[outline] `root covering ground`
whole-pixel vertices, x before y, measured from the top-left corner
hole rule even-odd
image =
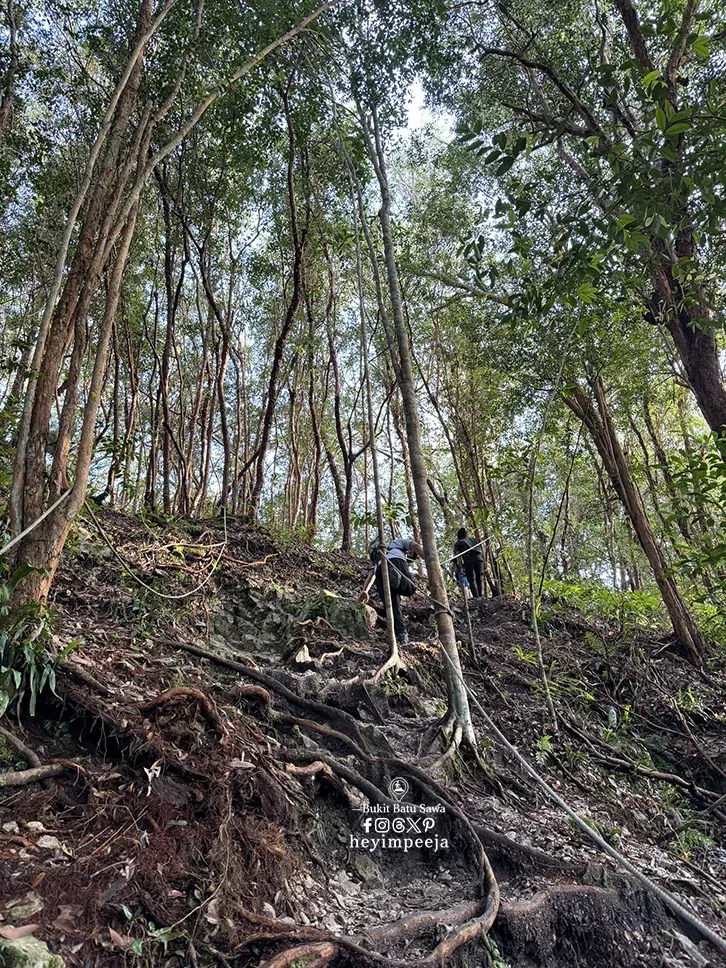
[[[481,756],[465,750],[440,763],[439,721],[445,710],[445,687],[427,599],[413,598],[407,613],[410,642],[403,652],[406,672],[371,682],[386,657],[385,630],[353,602],[366,577],[366,563],[338,552],[326,555],[232,520],[220,565],[202,594],[179,603],[158,598],[134,582],[94,531],[81,529],[66,554],[53,592],[58,647],[78,639],[32,719],[25,707],[4,717],[4,726],[28,751],[3,738],[0,787],[0,932],[27,928],[73,966],[301,965],[434,964],[537,966],[700,966],[720,964],[719,956],[620,873],[492,742],[475,713]],[[722,662],[700,678],[670,651],[668,641],[588,619],[557,601],[543,606],[544,655],[559,721],[557,734],[548,722],[523,601],[502,597],[470,603],[476,662],[470,658],[463,609],[454,606],[466,678],[491,716],[552,786],[624,854],[722,934],[726,931],[726,853],[720,842],[726,818],[726,753]],[[162,526],[105,511],[99,518],[118,552],[145,582],[169,594],[180,594],[203,579],[219,552],[222,528],[184,522]],[[420,829],[429,817],[430,846],[374,845],[376,816],[365,807],[394,808],[388,785],[398,776],[409,785],[402,802],[426,806],[430,812],[400,815]],[[492,892],[478,858],[482,847],[491,863],[502,903],[489,911]],[[8,785],[18,772],[48,768],[22,785]]]

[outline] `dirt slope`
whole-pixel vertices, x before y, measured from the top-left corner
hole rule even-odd
[[[59,668],[55,695],[45,692],[35,717],[6,715],[4,725],[46,764],[66,765],[42,783],[4,790],[0,802],[0,903],[6,927],[28,926],[71,966],[295,965],[421,963],[433,953],[469,965],[693,966],[721,964],[715,954],[629,881],[544,798],[481,730],[480,762],[469,752],[438,764],[437,729],[445,691],[425,595],[408,607],[407,671],[375,684],[370,680],[385,658],[385,636],[352,601],[365,580],[366,564],[341,553],[325,555],[233,520],[218,568],[201,593],[182,600],[162,600],[136,583],[89,525],[69,546],[54,592],[56,642],[81,641]],[[722,666],[701,681],[660,643],[593,623],[555,602],[544,608],[545,653],[561,727],[556,738],[548,725],[523,602],[501,599],[472,603],[475,661],[469,656],[461,604],[455,609],[468,681],[500,726],[555,788],[620,850],[723,934],[726,855],[717,838],[725,818],[716,801],[726,790]],[[111,544],[142,580],[168,595],[181,595],[204,579],[220,551],[221,527],[181,522],[159,525],[106,512],[100,517]],[[461,926],[483,912],[476,845],[483,845],[495,871],[503,903],[489,940],[455,949]],[[409,784],[401,803],[423,805],[427,812],[400,816],[412,843],[375,843],[377,814],[360,808],[391,805],[390,782],[397,776]],[[13,771],[31,765],[6,743],[4,769]]]

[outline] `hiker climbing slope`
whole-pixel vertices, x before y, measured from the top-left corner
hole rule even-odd
[[[416,591],[416,586],[411,575],[408,564],[408,558],[423,557],[424,553],[422,546],[412,538],[395,538],[388,543],[385,558],[388,569],[395,636],[398,644],[406,644],[408,639],[400,605],[400,598],[412,596]],[[384,601],[382,565],[377,544],[371,551],[371,559],[379,558],[375,567],[375,582],[380,601]]]
[[[469,537],[466,528],[462,527],[457,531],[457,540],[454,546],[454,564],[462,562],[465,574],[473,597],[478,598],[482,597],[482,585],[483,557],[479,545],[474,538]]]

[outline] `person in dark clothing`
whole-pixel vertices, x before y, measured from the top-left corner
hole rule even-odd
[[[457,540],[454,546],[454,555],[456,560],[462,561],[467,580],[473,597],[478,598],[483,596],[483,557],[480,548],[475,540],[468,536],[466,528],[462,527],[457,531]]]
[[[415,593],[416,587],[409,570],[408,557],[423,557],[423,548],[419,543],[410,538],[395,538],[387,544],[386,561],[388,566],[395,637],[399,644],[405,644],[409,642],[401,610],[400,601],[401,596],[409,596]],[[381,602],[385,602],[381,565],[380,560],[375,568],[375,584]]]

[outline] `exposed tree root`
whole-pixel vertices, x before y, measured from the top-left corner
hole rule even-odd
[[[308,968],[325,968],[338,954],[338,946],[331,942],[314,942],[300,945],[286,950],[261,963],[260,968],[287,968],[295,962],[301,961]],[[313,957],[313,961],[302,960]]]
[[[51,777],[58,776],[72,768],[81,769],[78,765],[66,762],[57,762],[21,771],[0,773],[0,788],[11,787],[24,787]]]
[[[336,789],[340,790],[345,796],[350,808],[354,810],[359,809],[361,805],[361,799],[355,795],[347,784],[337,777],[327,764],[318,760],[305,766],[300,766],[290,763],[286,764],[286,772],[295,776],[305,776],[310,777],[322,773]]]
[[[192,698],[198,705],[200,710],[217,731],[223,740],[228,737],[228,731],[212,702],[201,690],[190,687],[180,686],[166,690],[150,701],[140,705],[139,709],[143,713],[148,713],[179,698]]]
[[[15,750],[28,763],[31,768],[37,768],[41,766],[41,760],[33,750],[27,747],[18,737],[0,725],[0,734]]]
[[[345,711],[298,695],[273,677],[267,675],[240,662],[223,657],[199,646],[175,640],[159,639],[158,641],[206,659],[216,664],[244,674],[295,705],[312,711],[350,730],[362,746],[366,745],[357,720]]]
[[[530,846],[516,843],[511,838],[475,823],[474,828],[490,859],[495,867],[521,874],[538,871],[548,873],[558,872],[575,877],[582,877],[586,870],[586,864],[563,861],[545,852]]]
[[[243,912],[243,916],[254,923],[265,926],[269,931],[255,933],[246,940],[245,947],[257,940],[279,938],[309,939],[313,944],[300,945],[284,950],[262,964],[260,968],[285,968],[304,955],[314,954],[327,958],[325,965],[344,951],[353,952],[372,962],[396,968],[426,968],[445,964],[461,946],[483,938],[494,923],[499,909],[499,892],[492,871],[486,898],[447,909],[418,913],[402,921],[372,929],[359,938],[339,937],[315,928],[286,924],[275,919],[269,919]],[[442,925],[456,928],[424,958],[408,960],[397,959],[370,948],[364,942],[378,941],[388,945],[415,940],[433,932]]]
[[[576,885],[562,885],[543,892],[524,902],[503,903],[495,927],[496,938],[501,938],[505,950],[515,957],[519,955],[545,968],[559,968],[564,964],[577,964],[586,959],[589,965],[608,966],[613,965],[613,951],[619,951],[618,965],[627,966],[637,959],[636,946],[623,941],[623,933],[646,924],[653,926],[666,923],[666,915],[660,902],[645,892],[638,890],[622,893],[599,887]]]
[[[477,824],[471,824],[471,828],[478,842],[497,866],[520,873],[533,871],[560,872],[581,877],[587,865],[565,862],[533,847],[519,844],[502,834]],[[442,786],[419,767],[395,758],[380,758],[385,765],[389,765],[415,779],[432,799],[445,805],[450,813],[466,824],[470,823],[466,815],[453,804]],[[359,748],[348,736],[321,724],[276,712],[274,718],[343,742],[357,755],[367,761],[373,762],[378,758],[372,757]],[[379,788],[372,784],[362,788],[357,781],[363,779],[358,773],[355,777],[349,771],[347,779],[374,802],[391,805],[392,801],[383,794]],[[310,756],[322,760],[317,754],[306,751],[298,756]]]
[[[453,723],[450,734],[447,738],[445,727],[441,728],[440,733],[447,741],[444,751],[432,761],[427,761],[426,764],[429,770],[434,771],[438,771],[455,756],[463,740],[463,731],[460,725]]]
[[[369,682],[376,684],[389,672],[396,674],[407,669],[406,664],[401,657],[398,645],[395,640],[391,646],[390,654],[388,658],[384,663],[371,677]]]
[[[239,683],[233,687],[231,691],[234,696],[243,698],[258,699],[264,706],[272,706],[272,698],[268,690],[261,686]]]
[[[0,841],[8,843],[16,843],[25,848],[36,852],[41,849],[34,843],[21,835],[15,834],[0,834]]]
[[[62,662],[60,666],[63,671],[75,677],[94,691],[105,696],[110,696],[114,693],[109,687],[102,683],[86,670],[77,663],[67,659]]]
[[[696,798],[702,802],[708,804],[720,799],[720,795],[714,791],[706,789],[676,774],[656,770],[639,764],[624,757],[622,753],[603,741],[597,740],[598,746],[585,734],[571,723],[562,722],[566,729],[581,740],[587,747],[594,758],[620,772],[637,774],[651,779],[668,783],[688,791]],[[713,810],[714,815],[721,821],[726,823],[726,815],[720,811]],[[608,753],[602,752],[597,746],[603,747]]]

